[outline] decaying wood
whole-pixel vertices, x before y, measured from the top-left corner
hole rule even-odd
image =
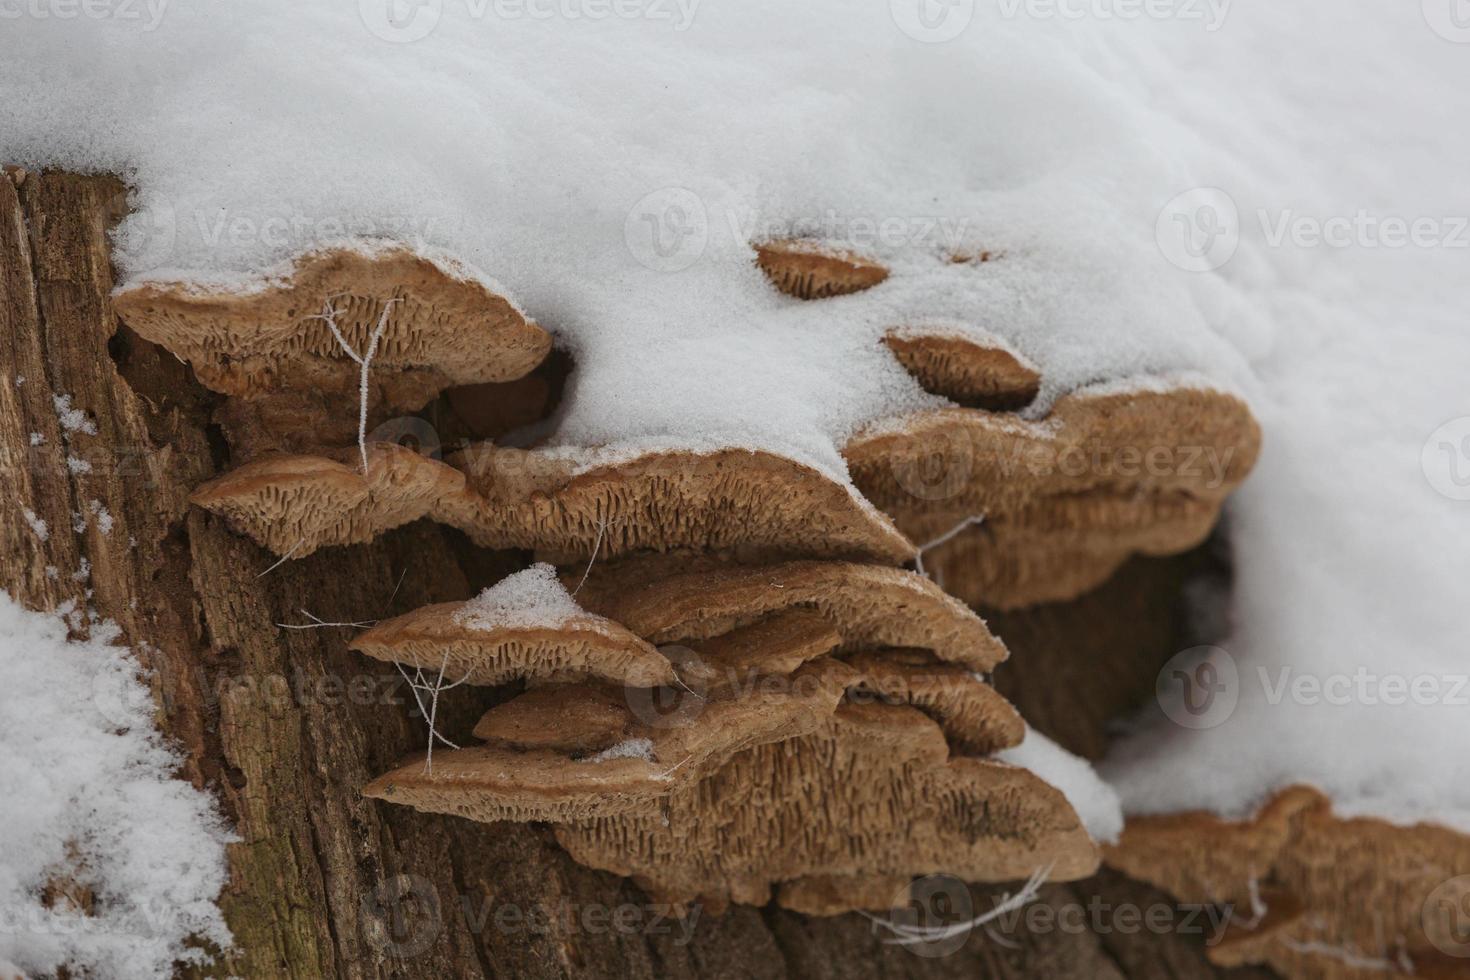
[[[285,564],[187,500],[192,489],[235,465],[218,427],[220,404],[172,355],[118,325],[105,231],[120,211],[124,189],[109,179],[33,173],[0,181],[0,436],[7,456],[0,472],[0,586],[37,610],[87,604],[117,624],[150,672],[160,724],[183,754],[182,777],[214,794],[241,839],[229,847],[230,881],[220,903],[237,940],[209,973],[250,977],[436,978],[501,976],[1014,977],[1220,976],[1202,957],[1202,937],[1175,929],[1156,936],[1095,927],[974,931],[948,956],[926,956],[882,941],[888,934],[857,915],[813,920],[772,908],[711,912],[675,924],[630,881],[577,866],[543,828],[513,824],[485,825],[393,807],[363,798],[359,788],[425,744],[425,729],[396,670],[347,650],[353,628],[283,629],[278,625],[379,620],[433,603],[462,600],[524,563],[524,556],[476,549],[456,531],[417,521],[360,546],[332,548]],[[1110,875],[1086,884],[1043,888],[1045,908],[1084,906],[1091,900],[1170,903],[1162,895]],[[494,697],[467,685],[445,693],[437,720],[449,738],[465,738]],[[57,397],[85,414],[97,432],[61,427]],[[963,890],[978,912],[990,908],[996,890]],[[31,529],[42,519],[51,530],[44,539]],[[105,509],[113,521],[88,520]]]

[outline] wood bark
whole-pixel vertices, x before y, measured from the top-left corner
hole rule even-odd
[[[210,975],[313,978],[638,977],[1253,977],[1256,971],[1221,971],[1206,964],[1201,935],[1125,929],[1123,922],[989,934],[979,929],[952,955],[927,958],[895,945],[861,915],[813,920],[771,908],[704,912],[686,926],[657,918],[633,883],[571,863],[543,828],[426,815],[361,798],[361,786],[425,745],[426,728],[407,687],[392,668],[348,652],[351,627],[287,629],[278,624],[366,621],[469,595],[524,563],[525,555],[484,552],[449,530],[420,521],[368,544],[281,562],[186,502],[191,489],[232,465],[214,413],[218,403],[176,358],[121,327],[112,309],[108,229],[125,208],[125,189],[111,178],[13,173],[0,181],[0,446],[0,586],[31,609],[87,608],[116,623],[150,674],[159,724],[181,751],[181,776],[214,795],[240,839],[229,847],[230,882],[220,901],[237,946],[220,953]],[[1043,906],[1171,903],[1164,895],[1113,873],[1042,891]],[[494,696],[465,686],[443,696],[439,725],[452,738],[464,736]],[[95,422],[96,435],[60,424],[57,396]],[[999,888],[972,890],[976,911],[988,910]],[[51,530],[44,538],[32,530],[38,518]]]

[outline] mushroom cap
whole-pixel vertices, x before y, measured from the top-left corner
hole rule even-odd
[[[460,472],[394,443],[371,443],[368,448],[368,467],[365,475],[354,465],[329,456],[272,456],[250,462],[196,488],[190,501],[223,517],[233,528],[280,555],[305,556],[325,546],[368,542],[385,531],[431,514],[442,499],[463,493],[464,477]],[[335,454],[357,464],[356,449]]]
[[[593,763],[577,762],[556,749],[521,750],[499,746],[482,745],[435,753],[430,768],[422,754],[368,784],[363,791],[365,797],[411,806],[421,811],[451,814],[486,823],[501,820],[527,821],[580,819],[591,815],[616,816],[639,812],[655,814],[668,785],[659,777],[663,767],[647,759],[628,755]]]
[[[493,686],[524,678],[563,682],[592,678],[635,687],[649,687],[676,682],[672,666],[654,647],[616,623],[588,613],[555,625],[507,625],[484,629],[463,622],[460,614],[467,604],[454,602],[427,606],[382,623],[357,636],[350,648],[378,659],[436,671],[443,667],[446,678],[465,678],[471,684]]]
[[[845,249],[829,246],[809,239],[783,239],[755,245],[757,264],[780,292],[802,299],[818,299],[854,293],[873,287],[888,278],[888,270],[877,262]]]
[[[586,560],[595,550],[605,558],[637,552],[714,551],[749,558],[808,556],[862,559],[898,565],[913,558],[914,548],[883,514],[852,490],[811,467],[770,453],[734,449],[703,453],[679,451],[654,453],[581,467],[567,455],[480,444],[450,458],[464,470],[476,498],[454,521],[482,546],[537,548],[553,563]]]
[[[370,443],[367,479],[352,466],[356,452],[342,449],[325,456],[274,456],[255,460],[199,487],[191,500],[230,519],[232,526],[280,554],[305,555],[322,546],[362,542],[423,516],[457,527],[484,547],[538,549],[547,559],[564,563],[637,552],[710,551],[757,559],[812,555],[899,564],[913,559],[916,550],[889,519],[852,490],[806,466],[771,454],[732,450],[703,454],[678,452],[649,455],[580,471],[564,456],[484,445],[453,455],[448,465],[393,443]]]
[[[708,702],[691,723],[669,728],[629,724],[626,741],[590,758],[574,759],[549,748],[478,747],[436,754],[432,772],[417,760],[371,783],[367,796],[479,820],[550,820],[557,824],[557,837],[582,864],[635,877],[651,893],[680,904],[695,899],[765,903],[774,884],[813,879],[787,893],[792,902],[814,901],[821,878],[883,882],[887,898],[866,888],[849,895],[847,908],[885,905],[900,889],[886,887],[917,874],[945,871],[970,880],[1015,880],[1050,865],[1055,879],[1089,875],[1097,866],[1097,851],[1061,793],[1021,768],[974,758],[950,759],[944,736],[932,720],[913,708],[880,704],[840,704],[842,688],[856,678],[850,667],[820,659],[798,669],[820,683]],[[835,913],[842,896],[829,891],[821,905]]]
[[[861,675],[855,687],[860,696],[876,697],[887,703],[911,704],[938,722],[954,749],[961,754],[983,756],[1020,744],[1025,736],[1025,726],[1018,712],[1005,698],[972,671],[940,662],[925,651],[858,652],[845,660]]]
[[[484,741],[522,749],[550,749],[576,754],[602,751],[625,740],[635,719],[623,693],[615,689],[586,683],[547,684],[530,688],[524,693],[489,709],[475,726],[473,734]]]
[[[812,731],[834,710],[852,673],[842,665],[831,662],[801,668],[808,681],[778,692],[758,692],[738,699],[701,703],[691,725],[630,724],[626,733],[640,751],[624,753],[614,747],[590,758],[574,759],[558,749],[479,746],[435,754],[431,769],[422,755],[368,784],[363,795],[433,812],[450,813],[488,822],[505,819],[566,821],[637,812],[656,813],[660,799],[682,784],[697,782],[701,773],[716,768],[736,753],[770,740],[784,740]],[[568,723],[586,727],[565,729],[562,742],[577,742],[601,728],[601,720],[582,713],[562,715]]]
[[[679,666],[680,681],[711,698],[740,690],[761,677],[786,677],[805,663],[828,654],[841,645],[843,637],[833,624],[817,611],[798,607],[782,610],[721,635],[688,644],[695,655]]]
[[[580,863],[636,877],[660,894],[683,902],[701,898],[748,900],[751,879],[771,883],[816,876],[895,878],[943,871],[967,880],[1019,880],[1050,864],[1053,878],[1064,880],[1090,875],[1097,867],[1097,851],[1064,796],[1026,770],[980,759],[948,759],[944,738],[934,722],[913,708],[879,705],[842,705],[812,734],[762,744],[738,754],[702,780],[675,788],[657,815],[639,813],[570,822],[556,828],[557,837]],[[871,897],[859,894],[848,908],[866,906]]]
[[[948,398],[962,406],[997,411],[1012,411],[1029,405],[1039,392],[1041,380],[1039,370],[1022,356],[997,339],[987,345],[962,334],[912,328],[890,330],[882,341],[925,390]]]
[[[356,394],[360,381],[359,368],[318,317],[329,302],[340,311],[337,327],[358,354],[364,353],[388,301],[393,301],[370,375],[373,401],[415,410],[448,385],[510,380],[526,374],[544,358],[551,347],[550,335],[524,317],[513,304],[470,275],[402,248],[375,250],[334,249],[302,255],[285,281],[274,281],[255,291],[208,291],[179,282],[152,282],[126,288],[113,297],[118,314],[134,331],[190,362],[202,383],[221,393],[251,397],[289,388]]]
[[[1415,966],[1414,975],[1432,975],[1446,963],[1442,943],[1463,944],[1453,916],[1438,915],[1437,895],[1450,907],[1470,896],[1470,886],[1446,892],[1446,884],[1470,874],[1470,835],[1430,824],[1403,826],[1372,818],[1344,818],[1334,815],[1329,799],[1313,787],[1293,786],[1276,793],[1253,817],[1232,821],[1203,811],[1130,817],[1117,844],[1106,847],[1106,862],[1131,876],[1158,886],[1182,902],[1229,904],[1236,910],[1231,928],[1210,958],[1221,965],[1262,962],[1283,974],[1349,978],[1361,975],[1342,961],[1342,950],[1395,965],[1404,954]],[[1251,928],[1253,881],[1266,914]]]
[[[925,567],[935,569],[950,590],[973,603],[1005,608],[1071,598],[1101,583],[1132,553],[1171,554],[1191,548],[1209,535],[1225,496],[1247,476],[1259,451],[1260,432],[1245,403],[1231,394],[1203,389],[1180,387],[1162,390],[1082,392],[1059,399],[1050,417],[1040,423],[962,408],[919,413],[860,434],[844,448],[856,485],[915,541],[935,541],[965,520],[983,516],[984,522],[926,550]]]
[[[663,644],[707,640],[755,622],[779,610],[808,607],[822,614],[842,636],[844,650],[878,647],[902,647],[931,650],[941,659],[976,670],[987,671],[1006,658],[1005,647],[973,612],[923,576],[899,569],[850,563],[804,561],[765,566],[749,566],[715,562],[675,563],[644,559],[593,567],[578,597],[585,607],[614,619],[654,643]]]

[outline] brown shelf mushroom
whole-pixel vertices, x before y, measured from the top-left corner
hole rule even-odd
[[[951,758],[943,735],[933,721],[913,708],[880,704],[838,705],[842,687],[854,678],[841,664],[816,662],[799,669],[793,679],[819,671],[828,681],[710,702],[687,724],[671,728],[629,725],[628,739],[596,755],[576,758],[547,749],[473,748],[437,754],[432,771],[417,759],[373,782],[364,792],[370,797],[479,820],[551,820],[561,842],[580,863],[633,877],[659,901],[764,904],[778,883],[782,902],[828,914],[854,908],[887,907],[908,877],[942,871],[970,880],[1014,880],[1050,866],[1052,878],[1065,880],[1089,875],[1097,865],[1096,849],[1062,795],[1024,769],[978,759]],[[843,881],[866,884],[844,896],[833,889]]]
[[[361,370],[320,317],[327,308],[337,309],[337,330],[358,355],[365,354],[386,310],[386,321],[369,374],[370,402],[408,410],[419,408],[446,386],[519,378],[537,365],[550,350],[550,337],[509,302],[472,277],[404,249],[369,252],[337,249],[308,254],[296,262],[289,279],[248,292],[211,292],[179,283],[149,282],[122,290],[113,299],[118,313],[129,328],[190,362],[202,384],[224,394],[256,397],[287,389],[357,394]]]
[[[855,492],[809,466],[768,453],[733,449],[706,453],[668,452],[587,465],[566,454],[497,447],[482,443],[449,458],[464,470],[474,496],[471,509],[453,522],[485,546],[534,548],[554,563],[587,559],[596,550],[605,558],[638,552],[713,551],[753,559],[805,556],[861,559],[898,565],[913,558],[914,547],[885,516]]]
[[[271,456],[252,461],[198,488],[192,501],[227,518],[235,529],[278,553],[298,557],[325,546],[360,542],[424,516],[460,529],[484,547],[537,549],[548,560],[570,562],[640,552],[709,551],[755,560],[810,555],[898,564],[912,559],[916,550],[885,516],[852,491],[811,468],[773,455],[733,449],[709,454],[665,453],[579,470],[569,458],[550,453],[484,446],[451,456],[448,465],[391,443],[368,443],[370,464],[365,478],[347,462],[357,458],[344,449],[327,456]]]
[[[664,644],[706,640],[756,622],[776,611],[798,608],[816,610],[841,634],[843,650],[855,651],[877,647],[902,647],[929,650],[942,660],[976,670],[989,670],[1005,658],[1005,649],[971,610],[925,578],[899,569],[839,562],[804,561],[765,566],[747,566],[720,562],[664,561],[654,558],[595,566],[578,596],[585,607],[616,620],[653,643]]]
[[[855,687],[858,694],[888,703],[909,704],[923,711],[938,723],[959,754],[983,756],[1020,744],[1025,736],[1025,726],[1018,712],[996,690],[971,671],[939,661],[924,651],[903,650],[858,653],[845,661],[862,675]]]
[[[588,613],[554,625],[515,624],[481,628],[465,621],[466,603],[442,603],[418,609],[367,630],[353,641],[350,648],[378,659],[436,671],[443,667],[445,676],[477,685],[493,686],[524,678],[563,682],[590,678],[642,688],[674,683],[675,675],[668,661],[654,647],[616,623]]]
[[[488,709],[473,730],[473,734],[484,741],[520,749],[553,749],[568,753],[583,754],[602,751],[631,738],[628,732],[636,720],[621,689],[585,683],[570,684],[548,684],[531,688],[521,695]]]
[[[282,556],[303,557],[325,546],[368,542],[383,532],[434,513],[441,503],[464,493],[464,474],[410,450],[390,443],[369,443],[367,473],[360,472],[356,450],[338,452],[335,456],[273,456],[251,462],[197,488],[190,501],[225,518],[232,527]]]
[[[694,690],[712,696],[743,688],[763,677],[788,676],[803,664],[833,651],[842,643],[841,633],[822,613],[802,608],[792,608],[779,611],[745,626],[706,640],[690,642],[689,647],[694,656],[679,667],[680,680]]]
[[[914,328],[890,330],[882,341],[925,390],[946,397],[963,406],[994,411],[1013,411],[1024,407],[1034,400],[1040,389],[1041,375],[1034,365],[998,342],[988,346],[962,335]]]
[[[777,289],[788,295],[807,300],[825,298],[853,293],[868,289],[884,281],[889,271],[879,263],[843,249],[831,247],[807,239],[785,239],[755,245],[758,265]]]
[[[1048,419],[1037,423],[965,408],[924,412],[859,434],[844,449],[856,485],[915,542],[936,542],[923,560],[952,593],[972,603],[1004,608],[1069,599],[1099,584],[1132,553],[1172,554],[1198,544],[1212,528],[1223,500],[1250,472],[1259,449],[1260,431],[1244,402],[1232,395],[1203,389],[1181,387],[1130,392],[1080,393],[1060,398]],[[946,533],[977,517],[984,521],[955,535]]]
[[[374,781],[364,791],[365,795],[439,812],[453,812],[481,821],[584,818],[657,811],[659,801],[678,785],[697,781],[699,773],[762,741],[786,739],[814,729],[835,707],[852,672],[830,661],[802,669],[801,676],[809,681],[775,692],[754,692],[742,698],[698,703],[697,724],[668,725],[636,719],[626,725],[627,738],[590,756],[575,759],[564,751],[480,746],[435,754],[432,767],[416,759]],[[605,724],[583,712],[562,712],[562,719],[579,727],[564,730],[560,739],[566,743],[597,742]],[[476,728],[494,730],[515,714],[504,705],[489,711]],[[543,706],[547,696],[534,691],[521,696]],[[564,705],[572,696],[568,687],[557,695]]]
[[[828,915],[856,908],[888,909],[914,875],[944,871],[969,880],[1019,880],[1049,866],[1057,879],[1083,877],[1097,868],[1097,850],[1062,794],[1026,770],[984,759],[951,755],[950,740],[978,753],[1015,744],[1024,732],[1013,710],[975,674],[922,649],[979,668],[1005,653],[978,618],[918,575],[889,568],[812,561],[751,568],[707,559],[642,559],[595,566],[578,593],[579,602],[657,643],[674,677],[608,686],[609,670],[593,682],[541,684],[485,712],[474,732],[493,744],[436,754],[432,768],[419,758],[376,780],[364,791],[369,797],[478,820],[549,820],[560,842],[582,864],[634,877],[658,902],[765,903],[774,891],[786,905]],[[453,610],[432,607],[396,621],[453,620]],[[454,642],[431,630],[422,637],[428,656]],[[847,662],[831,655],[849,642],[863,645]],[[889,700],[861,695],[880,690]]]
[[[1464,967],[1444,950],[1463,948],[1463,920],[1456,917],[1470,893],[1470,838],[1447,828],[1426,824],[1399,826],[1375,819],[1335,817],[1325,795],[1302,785],[1279,792],[1252,818],[1235,822],[1202,812],[1130,818],[1118,843],[1106,849],[1106,862],[1131,876],[1156,884],[1180,901],[1229,904],[1233,920],[1224,940],[1207,952],[1220,965],[1263,963],[1284,975],[1349,980],[1363,975],[1450,976]]]

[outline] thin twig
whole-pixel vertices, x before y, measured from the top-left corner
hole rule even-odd
[[[406,576],[407,571],[407,567],[405,566],[391,594],[384,607],[384,612],[391,608],[393,602],[397,595]]]
[[[378,620],[357,622],[331,622],[325,621],[303,608],[298,611],[310,619],[312,623],[302,624],[294,624],[276,623],[279,628],[302,630],[329,627],[367,628],[377,625]]]
[[[347,341],[337,326],[336,319],[342,311],[331,305],[331,297],[326,301],[323,313],[308,318],[323,320],[343,351],[360,366],[359,415],[358,440],[363,474],[367,473],[368,465],[366,449],[366,427],[368,411],[368,389],[371,365],[386,327],[392,306],[401,300],[395,297],[385,302],[377,325],[370,337],[366,352],[360,355]]]
[[[408,684],[420,713],[426,720],[429,730],[429,736],[426,757],[425,772],[432,774],[432,753],[436,740],[453,749],[461,748],[439,732],[436,727],[438,699],[440,693],[466,683],[471,675],[470,670],[459,680],[449,684],[443,683],[448,658],[446,653],[436,679],[432,683],[427,680],[421,667],[415,665],[414,676],[410,676],[401,663],[394,661],[395,666]],[[421,694],[428,695],[429,701],[427,707]]]
[[[273,564],[257,575],[257,578],[262,577],[281,565],[291,557],[300,546],[304,543],[304,539],[299,541],[294,545]]]
[[[953,527],[938,537],[921,546],[916,555],[916,568],[919,574],[930,577],[924,565],[923,558],[924,554],[952,539],[968,527],[982,523],[984,519],[984,515],[966,517]]]
[[[1049,864],[1036,870],[1016,895],[1006,894],[1000,903],[988,912],[967,921],[934,927],[910,925],[888,919],[883,919],[866,912],[861,913],[875,924],[888,929],[895,934],[895,938],[883,940],[887,944],[913,945],[919,943],[931,943],[966,934],[978,926],[983,926],[1005,914],[1025,906],[1035,899],[1041,886],[1051,872],[1053,865]]]
[[[587,580],[594,563],[598,555],[607,524],[606,519],[600,519],[598,525],[598,532],[594,544],[594,548],[581,580],[571,594],[574,599]]]

